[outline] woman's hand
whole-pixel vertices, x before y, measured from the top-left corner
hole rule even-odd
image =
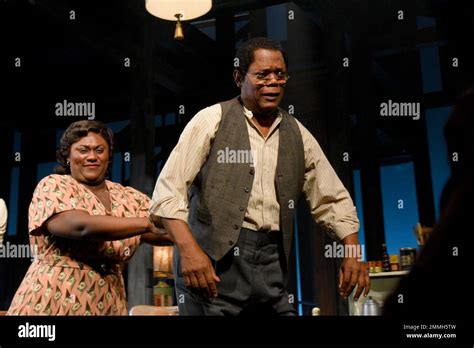
[[[158,228],[162,229],[164,228],[161,217],[157,215],[151,214],[150,214],[148,218],[151,223]]]
[[[161,218],[159,216],[155,215],[149,215],[148,220],[148,231],[154,234],[158,235],[162,235],[167,234],[167,232],[161,222]]]
[[[156,246],[169,246],[174,244],[174,240],[161,223],[161,217],[154,215],[150,215],[148,218],[148,223],[147,232],[141,235],[141,242],[149,244]]]

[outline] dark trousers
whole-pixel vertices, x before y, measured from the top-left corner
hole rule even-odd
[[[242,228],[237,244],[219,261],[211,260],[221,281],[217,283],[218,297],[214,299],[208,299],[198,290],[186,287],[182,275],[179,254],[175,247],[175,258],[174,263],[176,292],[180,315],[229,315],[233,316],[242,315],[296,315],[296,311],[284,287],[285,283],[284,256],[281,238],[281,234],[277,232],[257,232]]]

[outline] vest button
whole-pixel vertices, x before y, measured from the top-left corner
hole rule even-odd
[[[242,207],[239,207],[240,212],[241,211],[244,211],[245,209],[245,208],[241,206]]]
[[[249,188],[245,188],[244,190],[247,194],[248,193],[250,192]]]
[[[255,172],[254,169],[250,169],[249,174],[254,175]]]
[[[236,224],[234,224],[233,228],[236,230],[240,227]]]
[[[231,246],[235,243],[233,241],[229,241],[229,245]]]

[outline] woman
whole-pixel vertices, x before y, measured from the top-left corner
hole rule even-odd
[[[110,167],[113,148],[113,133],[103,123],[95,121],[79,121],[70,125],[62,136],[57,154],[59,165],[53,174],[42,179],[35,189],[29,209],[29,223],[30,243],[36,256],[14,297],[7,315],[128,315],[122,269],[142,241],[157,245],[172,241],[164,230],[157,228],[153,222],[160,224],[158,217],[149,220],[148,211],[150,200],[146,195],[136,190],[104,179]]]

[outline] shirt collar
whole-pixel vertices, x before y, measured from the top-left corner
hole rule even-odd
[[[281,112],[282,111],[278,111],[277,117],[275,119],[271,127],[267,136],[266,138],[255,125],[253,119],[252,121],[253,116],[253,112],[242,105],[244,114],[248,122],[265,140],[269,138],[275,131],[279,125],[281,121],[283,116]]]
[[[242,105],[243,106],[243,110],[244,114],[248,120],[251,120],[253,116],[253,112],[245,107],[246,106]],[[279,123],[282,117],[282,114],[279,110],[277,116],[275,120],[275,124]]]

